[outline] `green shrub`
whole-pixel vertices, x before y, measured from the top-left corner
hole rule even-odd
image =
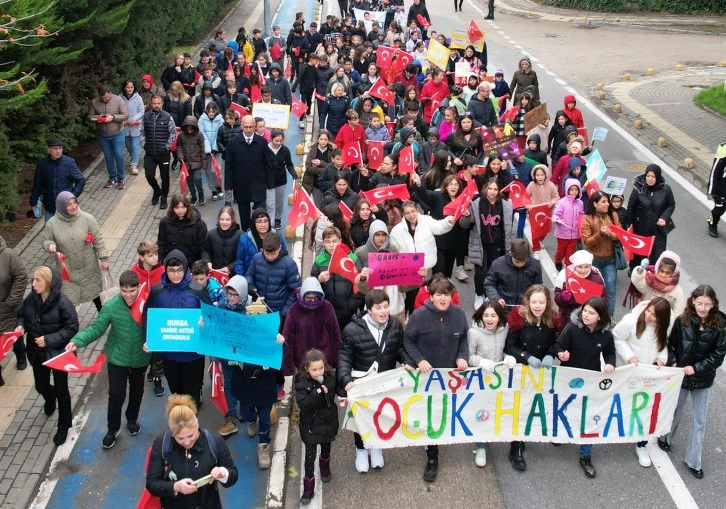
[[[628,12],[639,11],[666,12],[682,14],[698,14],[707,13],[722,14],[726,13],[726,0],[541,0],[543,4],[559,7],[572,8],[602,12]]]

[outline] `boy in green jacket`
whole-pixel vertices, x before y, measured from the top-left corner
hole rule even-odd
[[[126,409],[127,429],[132,436],[140,433],[140,426],[137,421],[144,390],[144,375],[152,356],[143,350],[144,340],[143,330],[134,319],[131,312],[139,292],[139,278],[135,272],[125,271],[120,277],[119,282],[120,292],[105,303],[94,322],[74,336],[66,347],[66,351],[76,351],[78,347],[85,347],[98,339],[105,334],[110,324],[111,328],[106,341],[105,350],[108,360],[107,366],[109,383],[109,397],[107,417],[108,431],[102,441],[103,449],[109,449],[114,446],[121,427],[121,412],[126,396],[127,380],[129,389],[129,402]]]

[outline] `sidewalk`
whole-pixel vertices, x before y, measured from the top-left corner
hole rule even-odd
[[[653,13],[636,14],[628,13],[605,13],[548,6],[531,0],[496,0],[495,7],[495,18],[498,13],[502,13],[542,20],[569,23],[577,26],[590,27],[609,25],[627,28],[673,32],[702,33],[717,35],[726,33],[726,17],[717,15],[705,16],[668,15]]]

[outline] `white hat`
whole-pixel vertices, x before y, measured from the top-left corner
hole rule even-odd
[[[583,265],[592,265],[594,259],[593,254],[585,250],[578,250],[570,256],[569,260],[574,266]]]

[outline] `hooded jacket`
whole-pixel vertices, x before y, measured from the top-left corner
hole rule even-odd
[[[633,181],[633,191],[630,196],[627,207],[629,220],[633,227],[634,233],[645,236],[663,235],[657,224],[658,219],[663,219],[667,223],[675,209],[675,201],[670,187],[665,182],[662,176],[660,167],[656,165],[649,165],[644,173],[635,177]],[[654,172],[656,176],[656,182],[654,186],[647,186],[644,175],[649,172]]]
[[[433,144],[428,140],[422,144],[422,157],[425,165],[424,169],[418,168],[419,173],[429,168],[433,159],[433,156],[439,151],[447,151],[447,145],[441,139],[439,132],[440,128],[432,127],[428,131],[428,137],[435,136],[437,142]]]
[[[553,160],[553,168],[558,158],[556,155],[557,150],[561,143],[566,142],[567,132],[567,127],[570,126],[574,127],[568,115],[563,110],[558,110],[556,113],[553,124],[548,135],[548,144],[549,154]],[[563,116],[566,120],[565,124],[560,126],[558,119]]]
[[[177,158],[185,163],[189,171],[207,167],[207,157],[205,151],[205,137],[200,131],[196,117],[189,115],[183,120],[182,129],[177,139],[177,148],[176,152]],[[192,126],[192,133],[188,135],[186,127]]]
[[[436,309],[432,301],[428,299],[423,306],[410,315],[405,328],[403,340],[405,363],[415,367],[423,360],[427,361],[435,368],[452,368],[456,366],[457,359],[469,360],[468,331],[468,325],[465,313],[459,306],[452,305],[445,311],[440,311]]]
[[[684,376],[681,389],[692,390],[708,388],[713,385],[717,370],[723,363],[726,352],[726,315],[719,311],[717,316],[720,323],[718,328],[707,327],[701,332],[701,320],[695,313],[688,324],[684,324],[682,315],[676,318],[668,343],[669,355],[668,365],[674,364],[678,367],[692,366],[695,372],[694,376]]]
[[[505,343],[509,332],[509,328],[508,324],[499,324],[495,331],[491,331],[482,324],[473,321],[468,333],[469,358],[468,359],[469,366],[475,367],[479,367],[480,361],[485,359],[493,361],[497,363],[502,361],[506,354],[504,354]]]
[[[215,153],[219,152],[217,144],[217,139],[219,130],[224,123],[223,115],[218,113],[212,120],[205,112],[198,120],[198,127],[204,138],[204,150],[205,154]]]
[[[565,190],[565,196],[559,200],[555,206],[552,218],[554,223],[554,234],[556,238],[570,240],[580,238],[580,232],[579,227],[580,221],[580,217],[584,215],[584,206],[581,199],[582,195],[582,187],[578,179],[568,179],[565,183],[565,189],[568,190],[573,186],[577,186],[578,192],[576,197],[570,196]]]
[[[559,272],[554,282],[554,300],[558,307],[558,319],[561,326],[560,330],[569,323],[570,316],[572,312],[581,307],[576,301],[566,282],[566,269],[575,272],[575,265],[569,264],[566,268]],[[602,290],[599,296],[606,300],[608,300],[606,287],[601,272],[596,267],[591,266],[590,272],[585,279],[591,282],[602,286]]]
[[[396,246],[392,244],[385,222],[379,219],[376,219],[371,222],[366,243],[354,251],[364,268],[369,266],[369,255],[372,253],[395,253],[399,252]],[[401,290],[399,286],[369,287],[368,280],[359,275],[357,279],[360,292],[366,295],[372,288],[381,288],[386,292],[389,297],[389,307],[391,315],[397,315],[405,310],[405,295]],[[380,247],[375,246],[374,239],[376,233],[386,233],[386,239]]]
[[[576,107],[576,99],[574,95],[566,95],[564,98],[564,106],[562,111],[565,113],[572,122],[576,128],[585,128],[584,121],[581,111]],[[568,108],[568,103],[572,102],[575,103],[572,109]]]
[[[601,371],[601,354],[605,363],[614,366],[616,365],[616,353],[613,335],[608,326],[592,331],[581,322],[579,309],[575,309],[570,316],[570,322],[565,328],[555,344],[555,353],[567,351],[571,354],[569,360],[561,362],[562,366],[571,367],[599,372]]]
[[[532,205],[537,205],[545,203],[549,203],[553,207],[556,205],[560,198],[557,188],[550,180],[550,168],[545,164],[538,164],[533,167],[531,173],[531,180],[526,189],[532,200]],[[546,175],[544,182],[542,184],[538,184],[535,178],[535,170],[540,170],[538,169],[544,170]]]
[[[391,239],[400,252],[405,252],[410,253],[417,252],[424,253],[424,268],[429,269],[433,268],[437,262],[437,248],[435,236],[447,233],[453,229],[453,224],[449,223],[447,218],[436,220],[432,217],[418,213],[417,224],[413,236],[409,232],[408,221],[405,219],[391,229]]]
[[[241,125],[239,119],[235,119],[234,125],[230,126],[225,120],[218,130],[216,144],[218,152],[221,152],[224,159],[226,159],[226,150],[231,139],[238,135],[242,134]]]
[[[197,95],[194,101],[193,111],[194,117],[201,118],[205,114],[206,108],[210,103],[214,103],[218,106],[219,113],[223,114],[225,112],[220,107],[220,98],[214,92],[214,88],[211,81],[205,81],[202,86],[201,93]],[[207,99],[204,95],[204,91],[210,90],[210,95]]]
[[[222,296],[217,304],[219,308],[242,313],[246,313],[247,306],[251,303],[252,299],[249,294],[249,289],[247,281],[242,275],[233,275],[223,289],[217,282],[217,285]],[[233,290],[238,294],[239,298],[237,303],[233,304],[232,305],[226,296],[226,291],[227,287]],[[208,282],[215,281],[212,277]],[[209,287],[207,289],[209,292]]]
[[[234,270],[235,274],[243,275],[246,274],[253,257],[262,250],[262,240],[257,236],[252,233],[252,228],[240,234],[236,254]],[[250,222],[253,226],[257,218],[266,217],[270,223],[270,231],[275,232],[277,231],[272,227],[272,223],[266,209],[258,208],[252,211],[250,218]],[[279,235],[281,243],[282,251],[288,252],[284,235]]]
[[[29,363],[35,363],[36,359],[40,362],[44,362],[62,353],[70,340],[79,330],[78,316],[72,303],[61,290],[62,284],[60,273],[51,268],[52,278],[50,292],[45,301],[41,301],[41,296],[32,290],[24,300],[18,312],[16,326],[22,326],[26,333],[26,350]],[[35,339],[42,336],[45,338],[46,347],[40,347],[35,343]]]
[[[268,261],[262,252],[255,254],[245,275],[250,286],[254,288],[260,297],[264,297],[267,305],[274,311],[279,311],[281,317],[285,317],[294,300],[294,290],[300,286],[300,276],[297,264],[287,253],[281,249],[276,259],[272,261]]]
[[[76,197],[80,196],[85,186],[86,178],[78,167],[75,160],[65,155],[54,161],[49,154],[37,161],[33,182],[33,186],[30,196],[30,206],[35,207],[40,196],[46,212],[55,213],[55,203],[57,195],[63,191],[69,191]]]
[[[542,269],[539,261],[532,256],[529,256],[523,267],[515,267],[510,254],[506,254],[495,259],[490,268],[484,282],[485,294],[488,300],[497,300],[502,299],[508,304],[521,304],[525,291],[534,284],[542,284]]]
[[[145,107],[142,99],[138,93],[136,91],[128,98],[124,92],[119,95],[126,105],[128,114],[128,121],[139,122],[144,114]],[[138,137],[140,134],[140,125],[125,124],[124,127],[125,136],[130,137]]]
[[[536,72],[532,69],[531,60],[526,57],[519,60],[519,66],[518,70],[514,72],[513,77],[510,83],[510,88],[513,94],[513,104],[518,104],[520,97],[526,88],[533,85],[535,88],[536,94],[533,95],[533,102],[539,100],[538,80]],[[529,63],[529,69],[525,72],[522,67],[523,62]]]
[[[271,71],[269,79],[266,81],[266,85],[270,88],[273,99],[277,99],[282,105],[290,105],[292,96],[290,84],[288,80],[284,78],[282,70],[279,64],[275,62],[276,63],[271,64],[270,71]],[[274,71],[277,70],[279,74],[276,79],[272,75],[272,71]]]
[[[468,255],[469,259],[472,264],[481,266],[483,263],[483,251],[482,242],[483,238],[490,245],[488,228],[501,228],[502,252],[508,251],[511,245],[513,220],[512,206],[509,200],[500,200],[502,209],[502,215],[497,223],[496,216],[488,218],[488,223],[482,227],[482,218],[480,212],[481,200],[487,200],[486,198],[478,197],[469,206],[470,215],[461,217],[459,223],[462,228],[469,231],[468,248]],[[474,228],[470,228],[473,224]]]
[[[178,250],[183,253],[188,263],[192,264],[197,260],[202,259],[205,238],[207,233],[206,223],[202,220],[201,215],[197,209],[192,207],[193,214],[190,220],[185,217],[179,220],[176,216],[171,220],[167,214],[159,221],[159,232],[157,242],[159,249],[159,257],[165,259],[172,250]]]
[[[670,304],[675,316],[680,316],[685,309],[686,301],[684,296],[682,287],[677,282],[680,276],[681,260],[677,254],[671,251],[665,250],[657,260],[653,268],[649,267],[645,270],[642,270],[638,267],[634,269],[631,276],[631,280],[636,289],[641,293],[643,300],[651,300],[656,297],[661,297],[666,299]],[[675,281],[672,285],[673,287],[667,291],[661,291],[650,286],[648,282],[657,279],[657,274],[664,258],[668,258],[676,263],[676,268],[673,275]]]
[[[528,137],[527,142],[527,147],[524,152],[525,157],[529,158],[543,165],[548,165],[547,155],[545,151],[541,150],[541,138],[539,134],[533,133]],[[530,150],[529,145],[530,140],[536,143],[536,150]]]
[[[24,293],[28,280],[28,276],[25,266],[17,252],[13,249],[7,246],[6,242],[2,236],[0,236],[0,331],[9,331],[15,328],[16,314],[23,301]]]
[[[634,307],[632,311],[623,317],[612,330],[616,349],[618,366],[626,365],[630,358],[634,357],[642,364],[653,364],[656,359],[661,359],[665,365],[668,359],[668,348],[667,343],[660,351],[657,346],[657,338],[655,334],[655,324],[646,324],[640,339],[636,335],[637,322],[640,316],[650,305],[650,301],[644,300]],[[666,336],[670,335],[676,316],[671,310]]]
[[[283,374],[287,376],[292,375],[296,367],[300,366],[306,352],[314,347],[324,353],[329,364],[337,367],[338,359],[338,352],[341,340],[341,333],[332,304],[326,300],[321,285],[315,277],[308,277],[303,280],[301,287],[295,291],[295,300],[288,310],[282,333],[285,339],[285,349],[282,368]],[[320,300],[306,301],[303,297],[311,292],[318,296]]]
[[[333,305],[340,329],[342,329],[347,325],[358,310],[363,305],[364,297],[362,293],[358,292],[354,292],[352,283],[347,279],[335,273],[330,273],[330,277],[327,282],[321,283],[326,299]],[[311,276],[317,278],[321,272],[329,270],[331,256],[324,248],[315,258],[311,271]],[[363,267],[362,263],[354,253],[351,253],[347,256],[356,264],[356,270],[360,273]]]

